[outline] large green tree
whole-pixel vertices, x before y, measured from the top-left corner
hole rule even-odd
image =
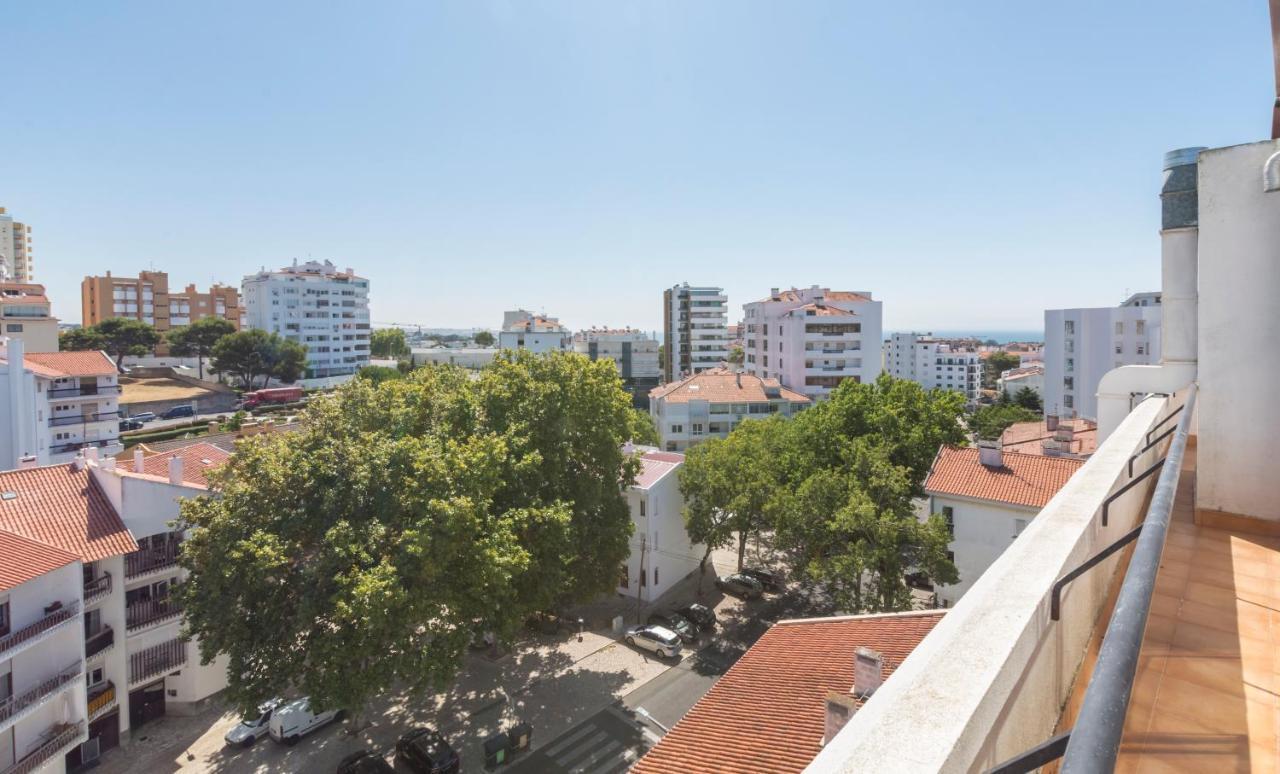
[[[208,316],[197,320],[189,325],[171,329],[165,335],[171,354],[180,357],[196,357],[198,362],[198,375],[202,380],[204,359],[210,356],[218,341],[236,331],[235,325],[230,321],[220,317]]]
[[[629,412],[629,439],[636,444],[651,446],[659,446],[661,442],[654,420],[647,412],[633,408]]]
[[[473,337],[474,343],[479,347],[492,347],[495,343],[496,340],[492,332],[485,330],[480,330]]]
[[[1018,367],[1021,363],[1020,357],[1016,354],[1000,351],[989,353],[983,364],[983,386],[989,389],[994,389],[1000,376],[1004,371]]]
[[[1011,402],[980,407],[971,414],[968,421],[971,428],[979,439],[992,440],[999,440],[1009,426],[1021,422],[1038,421],[1041,415]]]
[[[370,352],[372,357],[383,358],[397,358],[408,355],[410,351],[404,331],[399,328],[386,328],[373,331],[370,337]]]
[[[180,560],[191,573],[179,590],[188,634],[198,636],[203,660],[228,656],[229,697],[243,708],[290,689],[309,694],[317,706],[359,710],[371,698],[401,684],[415,691],[440,690],[456,675],[469,644],[482,631],[508,641],[527,615],[612,589],[628,548],[632,520],[622,491],[634,480],[639,462],[623,453],[630,407],[611,364],[567,353],[541,357],[507,352],[475,380],[459,367],[430,366],[379,384],[359,378],[312,404],[301,431],[247,441],[213,478],[212,495],[182,502],[182,521],[191,531]]]
[[[104,349],[105,339],[92,327],[83,327],[59,332],[59,351],[92,351]]]
[[[220,338],[211,351],[210,372],[232,376],[245,389],[253,389],[256,381],[260,376],[264,387],[272,377],[284,383],[292,383],[302,376],[306,367],[306,346],[284,339],[277,334],[258,329],[252,329],[231,334]]]
[[[95,325],[63,333],[59,339],[59,347],[63,350],[102,350],[112,357],[118,369],[123,370],[122,360],[126,355],[141,356],[152,353],[161,339],[160,334],[149,324],[133,318],[109,318]]]
[[[1014,395],[1012,399],[1015,404],[1031,411],[1039,413],[1043,411],[1043,406],[1041,398],[1030,386],[1019,389]]]

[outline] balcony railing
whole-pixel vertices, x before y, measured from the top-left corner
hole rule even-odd
[[[126,607],[126,626],[130,631],[180,616],[181,610],[175,598],[171,597],[164,597],[157,599],[136,602]]]
[[[83,396],[111,396],[120,394],[121,387],[117,385],[86,385],[82,386],[52,389],[47,392],[48,397],[53,399]]]
[[[171,543],[160,549],[153,549],[139,550],[125,555],[126,578],[131,578],[172,566],[176,566],[179,552],[178,545]]]
[[[187,643],[180,639],[173,639],[130,655],[129,672],[129,681],[130,685],[170,672],[186,663],[187,659]]]
[[[86,652],[86,659],[90,659],[107,650],[114,645],[114,634],[113,629],[109,626],[104,625],[98,632],[87,637],[85,642]]]
[[[55,416],[50,418],[48,423],[50,427],[55,427],[82,424],[88,424],[92,422],[114,420],[119,418],[119,411],[112,411],[108,412],[101,412],[90,414],[80,414],[69,416]]]
[[[28,774],[38,769],[45,763],[55,758],[84,733],[84,721],[79,721],[73,724],[58,724],[49,729],[37,747],[12,766],[0,770],[0,774]]]
[[[23,692],[9,697],[0,702],[0,728],[4,727],[9,719],[44,700],[83,674],[83,664],[78,660]]]
[[[104,685],[88,696],[87,710],[89,721],[95,720],[97,716],[116,703],[116,696],[114,684],[109,680]]]
[[[0,658],[5,658],[5,653],[41,636],[45,633],[66,623],[79,614],[79,602],[73,602],[69,605],[59,607],[46,613],[42,618],[31,624],[0,638]]]
[[[119,440],[98,440],[94,441],[79,441],[53,446],[50,449],[51,453],[57,454],[77,451],[86,448],[98,447],[99,448],[105,448],[115,444],[119,444]]]
[[[97,578],[84,583],[84,602],[86,605],[99,599],[109,594],[112,587],[112,579],[110,573],[105,573]]]

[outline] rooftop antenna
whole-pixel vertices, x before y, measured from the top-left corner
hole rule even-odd
[[[1270,9],[1271,27],[1275,68],[1276,98],[1273,109],[1272,139],[1280,139],[1280,0],[1270,0]]]

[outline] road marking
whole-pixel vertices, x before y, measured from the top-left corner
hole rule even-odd
[[[609,738],[609,734],[604,731],[599,731],[584,742],[576,744],[561,755],[554,756],[553,760],[561,766],[567,767],[576,759],[594,749]]]
[[[555,743],[552,747],[542,750],[547,757],[553,758],[563,749],[573,744],[581,738],[585,736],[595,729],[593,724],[587,723],[580,728],[568,736]]]
[[[581,774],[598,761],[607,756],[615,753],[622,746],[621,742],[615,740],[605,746],[600,748],[587,759],[578,765],[571,769],[570,774]]]

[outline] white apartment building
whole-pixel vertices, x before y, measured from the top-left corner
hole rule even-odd
[[[571,334],[557,319],[519,309],[505,312],[502,330],[499,333],[499,349],[524,349],[536,354],[557,351],[569,351],[572,341]]]
[[[970,403],[975,403],[980,395],[983,365],[979,349],[966,343],[937,338],[928,333],[912,333],[893,333],[884,346],[884,368],[891,376],[916,382],[926,389],[944,389],[963,393]]]
[[[226,686],[226,659],[201,666],[197,642],[181,639],[181,612],[169,593],[186,575],[177,564],[177,550],[184,536],[168,526],[177,516],[180,499],[205,493],[204,468],[225,462],[227,453],[209,444],[199,445],[144,460],[138,452],[131,470],[118,469],[114,458],[99,458],[94,448],[72,463],[0,472],[0,567],[0,701],[0,772],[63,771],[91,761],[135,728],[170,711],[190,711]]]
[[[241,296],[245,311],[245,322],[250,327],[269,331],[307,346],[307,368],[303,382],[306,386],[326,386],[347,381],[361,368],[370,364],[369,280],[356,275],[352,269],[340,270],[330,261],[309,261],[301,265],[295,260],[292,266],[273,271],[264,270],[243,279]]]
[[[25,352],[58,352],[58,319],[52,316],[50,302],[42,285],[29,283],[0,282],[0,335],[24,342]]]
[[[1130,365],[1146,365],[1160,362],[1161,292],[1136,293],[1117,307],[1062,309],[1045,311],[1044,396],[1045,411],[1068,417],[1097,418],[1097,389],[1103,375],[1112,369]]]
[[[612,360],[617,368],[625,390],[632,395],[634,406],[647,410],[649,403],[649,391],[660,384],[659,343],[644,332],[628,328],[620,329],[593,328],[575,333],[573,340],[573,351],[587,356],[590,360],[607,359]]]
[[[1044,367],[1041,362],[1003,371],[998,381],[998,388],[1011,398],[1024,388],[1030,389],[1043,400],[1044,396]]]
[[[697,571],[706,547],[690,540],[685,529],[683,516],[684,500],[679,490],[678,471],[684,460],[683,454],[660,451],[651,447],[630,447],[629,451],[640,452],[641,469],[636,481],[626,492],[634,527],[628,561],[621,569],[617,593],[647,603],[654,601],[691,573]]]
[[[691,375],[677,382],[667,384],[650,391],[650,414],[656,424],[661,442],[666,451],[682,451],[708,438],[725,437],[742,419],[763,418],[773,414],[791,416],[810,406],[813,401],[808,396],[781,386],[776,379],[767,379],[722,368]]]
[[[762,378],[776,379],[784,386],[815,399],[822,399],[845,379],[866,383],[873,381],[881,372],[882,303],[874,300],[869,292],[834,291],[814,285],[806,289],[772,290],[768,298],[744,305],[744,367],[746,371]]]
[[[722,287],[694,286],[684,283],[664,291],[663,311],[664,321],[664,342],[663,382],[671,382],[723,365],[729,357],[729,343],[727,297]]]
[[[15,221],[11,215],[7,214],[5,208],[0,207],[0,282],[9,281],[27,283],[33,280],[34,271],[31,242],[31,227],[21,222]]]
[[[24,460],[41,465],[70,461],[83,449],[94,448],[104,455],[116,454],[123,449],[119,441],[119,387],[115,363],[103,352],[49,352],[25,353],[23,342],[0,337],[0,470],[18,467]]]

